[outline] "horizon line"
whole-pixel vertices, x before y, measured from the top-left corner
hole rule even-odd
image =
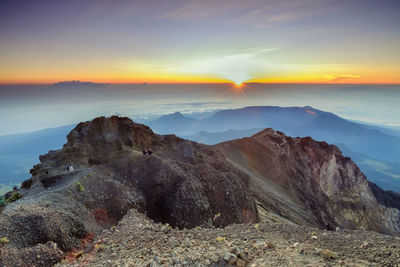
[[[234,82],[105,82],[83,81],[78,81],[83,83],[86,82],[92,82],[96,87],[96,84],[105,86],[110,85],[168,85],[172,84],[179,85],[212,85],[233,84],[237,84]],[[276,85],[274,84],[293,85],[299,84],[303,85],[305,84],[316,85],[400,85],[400,83],[381,83],[373,82],[369,83],[365,82],[360,83],[348,82],[339,83],[337,82],[244,82],[239,85],[256,84],[265,84]],[[0,83],[0,86],[14,85],[55,85],[61,82],[67,82],[75,80],[69,80],[67,81],[61,81],[50,83]]]

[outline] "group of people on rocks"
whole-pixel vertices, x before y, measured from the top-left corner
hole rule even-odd
[[[143,151],[143,155],[152,155],[153,153],[152,149],[147,150],[146,148],[144,149],[143,149],[142,153]]]

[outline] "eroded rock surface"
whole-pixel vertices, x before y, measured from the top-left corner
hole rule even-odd
[[[333,230],[337,227],[349,229],[356,229],[360,227],[371,230],[391,234],[400,232],[400,214],[393,201],[391,205],[387,205],[382,201],[378,202],[371,190],[368,181],[364,175],[351,159],[343,156],[340,150],[335,146],[322,142],[318,142],[310,138],[292,138],[271,129],[267,129],[250,137],[226,142],[216,145],[224,154],[229,162],[249,175],[252,190],[256,197],[260,211],[264,211],[266,220],[279,221],[287,221],[299,224],[310,225]]]

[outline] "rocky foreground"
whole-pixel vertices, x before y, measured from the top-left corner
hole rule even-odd
[[[61,251],[54,242],[41,245],[41,250],[26,249],[18,251],[14,249],[3,250],[2,257],[2,266],[49,266],[57,262],[56,266],[103,266],[107,267],[130,266],[210,266],[218,267],[227,266],[368,266],[400,266],[400,237],[391,236],[362,230],[347,230],[329,231],[303,226],[281,223],[233,224],[223,228],[197,228],[180,230],[172,227],[167,224],[155,223],[143,214],[132,209],[117,225],[105,230],[95,238],[90,237],[82,242],[77,248],[65,255]]]
[[[224,228],[202,228],[198,227],[188,230],[180,230],[172,228],[168,225],[156,224],[143,215],[131,209],[117,226],[105,231],[87,247],[76,251],[57,266],[195,266],[400,266],[400,238],[361,230],[355,231],[348,230],[328,231],[309,227],[280,223],[234,224]]]

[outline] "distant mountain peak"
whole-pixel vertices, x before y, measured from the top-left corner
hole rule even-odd
[[[263,130],[256,133],[257,134],[252,135],[252,138],[258,138],[268,136],[284,135],[282,134],[284,133],[277,131],[273,130],[275,129],[269,128],[267,128]]]
[[[180,112],[176,112],[169,114],[169,116],[174,117],[186,117]],[[168,116],[167,114],[166,116]]]
[[[171,113],[164,115],[160,116],[157,120],[164,119],[188,119],[192,120],[192,119],[187,117],[183,114],[180,112],[173,112],[175,113]]]
[[[60,81],[56,83],[53,84],[53,86],[84,86],[99,87],[103,87],[109,85],[106,83],[100,83],[87,81],[71,80],[69,81]]]

